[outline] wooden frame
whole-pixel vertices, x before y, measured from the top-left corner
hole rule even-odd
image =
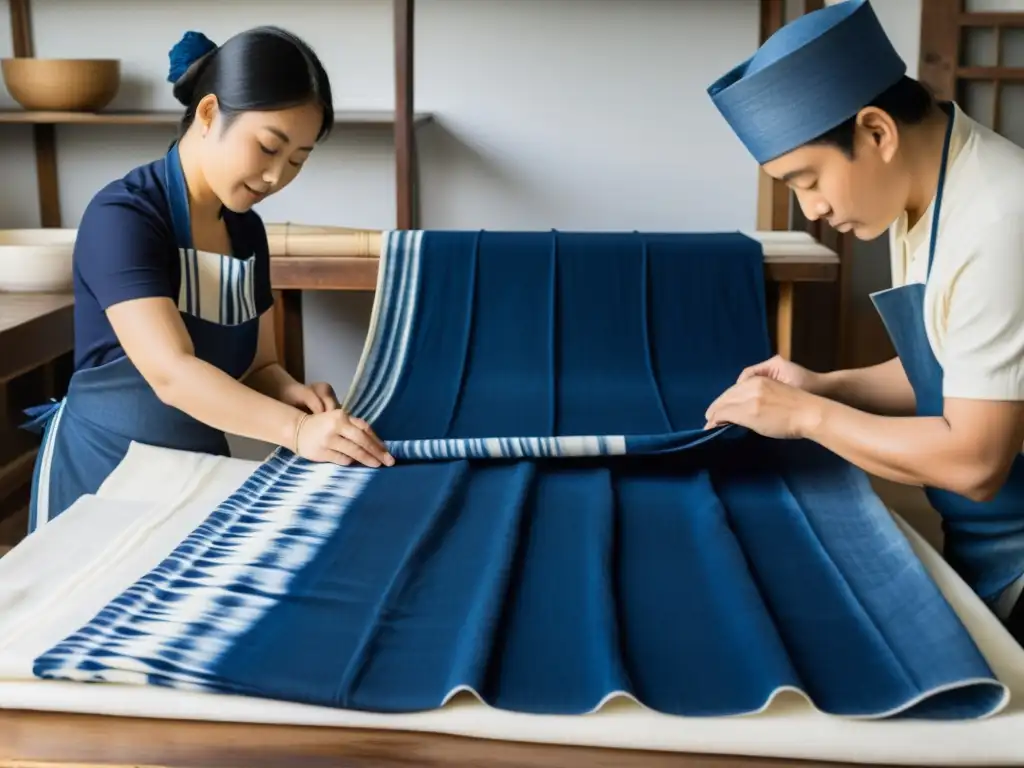
[[[930,0],[927,13],[922,12],[919,77],[941,100],[955,100],[975,119],[999,133],[1004,133],[1002,102],[1004,84],[1024,84],[1024,62],[1017,66],[1006,65],[1003,60],[1005,51],[1004,40],[1008,31],[1024,30],[1024,11],[1010,12],[968,12],[964,0]],[[983,63],[966,60],[971,36],[984,31],[993,32],[992,61]],[[991,99],[988,105],[971,105],[971,88],[981,84],[992,84]]]
[[[339,255],[315,255],[299,250],[275,248],[272,241],[271,275],[273,284],[283,293],[297,293],[304,290],[373,291],[376,287],[379,261],[376,250],[364,251],[340,245],[344,238],[374,236],[379,240],[379,233],[362,232],[357,235],[337,234]],[[782,250],[779,246],[766,247],[765,266],[765,279],[779,287],[779,298],[776,309],[775,337],[778,353],[788,358],[792,352],[794,303],[793,298],[795,286],[799,284],[835,282],[838,271],[838,259],[830,249],[814,242],[809,233],[793,233],[789,239],[793,245],[791,254],[776,255]],[[283,341],[285,349],[294,350],[293,342],[286,336]],[[279,319],[289,317],[283,313]]]

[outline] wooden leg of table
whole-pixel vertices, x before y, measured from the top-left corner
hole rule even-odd
[[[776,313],[776,340],[777,354],[786,359],[790,359],[792,355],[793,321],[794,291],[794,284],[790,282],[781,282],[779,286],[778,301]]]
[[[305,378],[304,365],[304,353],[302,315],[302,291],[292,290],[275,291],[275,336],[279,362],[288,373],[301,383]]]

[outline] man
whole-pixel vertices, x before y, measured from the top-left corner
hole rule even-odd
[[[804,16],[780,30],[749,59],[712,84],[708,93],[730,126],[768,174],[789,184],[806,216],[868,241],[889,230],[894,288],[871,296],[896,349],[897,358],[873,367],[819,374],[777,357],[748,369],[707,410],[708,426],[732,422],[769,437],[811,439],[870,473],[897,482],[922,485],[944,522],[946,559],[1021,641],[1024,637],[1024,465],[1020,454],[1024,436],[1024,158],[1024,150],[972,120],[954,104],[937,104],[922,85],[910,79],[867,0],[848,0]]]

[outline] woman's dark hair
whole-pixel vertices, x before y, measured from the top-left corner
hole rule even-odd
[[[863,107],[874,107],[888,113],[897,124],[908,125],[920,124],[929,114],[935,100],[931,92],[917,80],[905,76]],[[856,115],[808,143],[814,145],[824,144],[838,147],[848,158],[853,159]]]
[[[189,32],[171,52],[171,79],[175,98],[187,108],[180,125],[180,135],[184,134],[193,121],[199,102],[209,94],[215,94],[226,128],[240,112],[285,109],[315,101],[322,107],[323,118],[317,141],[330,134],[334,121],[333,100],[328,76],[321,62],[311,48],[298,37],[278,27],[264,26],[238,33],[219,47],[200,34]],[[175,72],[184,65],[184,72]]]

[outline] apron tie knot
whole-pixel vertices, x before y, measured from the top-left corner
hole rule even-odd
[[[20,425],[20,428],[41,435],[45,429],[50,420],[59,408],[61,401],[54,398],[50,398],[49,402],[27,408],[22,412],[29,417],[28,421]]]

